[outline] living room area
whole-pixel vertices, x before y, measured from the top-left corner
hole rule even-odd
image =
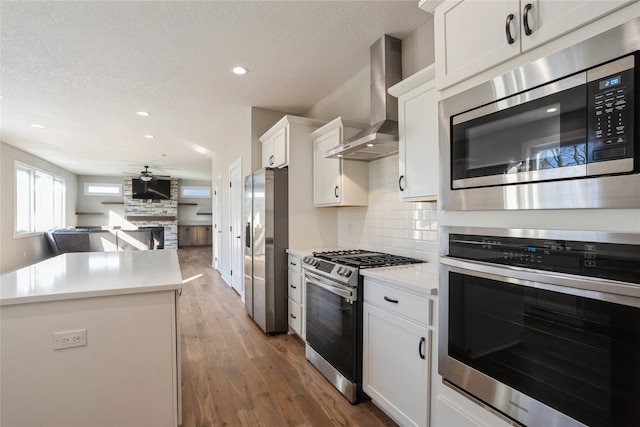
[[[212,233],[213,225],[211,181],[178,179],[167,176],[154,176],[148,181],[154,184],[160,181],[168,190],[166,195],[158,195],[147,198],[150,194],[134,188],[134,183],[140,183],[144,165],[131,167],[131,171],[120,171],[114,176],[76,175],[49,161],[25,152],[6,143],[1,143],[0,156],[0,198],[13,203],[2,203],[0,210],[0,273],[11,271],[65,252],[174,249],[181,245],[211,245],[212,236],[200,239],[189,239],[187,234],[197,230],[200,234]],[[21,195],[19,179],[20,173],[30,172],[39,177],[52,177],[61,187],[62,201],[49,207],[46,216],[54,219],[55,223],[47,224],[38,223],[37,218],[26,218],[17,208]],[[146,184],[146,189],[155,187]],[[52,209],[57,213],[51,216]],[[27,230],[19,229],[33,227]]]

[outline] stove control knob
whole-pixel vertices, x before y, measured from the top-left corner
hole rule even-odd
[[[345,270],[343,274],[343,276],[348,277],[350,277],[352,274],[352,270],[346,269]]]

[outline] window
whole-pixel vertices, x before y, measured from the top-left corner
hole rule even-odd
[[[18,235],[45,231],[52,228],[64,226],[65,186],[64,179],[28,165],[16,162],[16,193],[15,197],[16,215],[16,234]]]
[[[192,198],[211,198],[211,187],[184,186],[181,186],[181,197]]]
[[[122,196],[122,185],[113,183],[84,183],[84,195],[87,196]]]

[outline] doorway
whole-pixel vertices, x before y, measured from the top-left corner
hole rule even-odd
[[[220,197],[221,175],[218,175],[214,181],[213,202],[213,242],[213,261],[212,265],[216,270],[220,270],[220,260],[219,262],[221,243],[221,232],[222,234],[221,225],[221,208]]]
[[[229,170],[229,180],[230,184],[229,193],[230,219],[230,272],[231,286],[241,297],[244,301],[243,276],[243,259],[242,230],[242,210],[243,194],[242,171],[242,160],[241,158],[232,164]]]

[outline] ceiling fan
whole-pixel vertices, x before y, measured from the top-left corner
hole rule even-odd
[[[144,170],[140,172],[140,179],[145,182],[147,182],[151,181],[154,177],[151,171],[148,170],[149,167],[145,165],[144,168]]]
[[[149,170],[149,166],[145,165],[144,170],[140,171],[140,179],[145,182],[149,182],[158,178],[170,178],[170,176],[162,175],[155,175]]]

